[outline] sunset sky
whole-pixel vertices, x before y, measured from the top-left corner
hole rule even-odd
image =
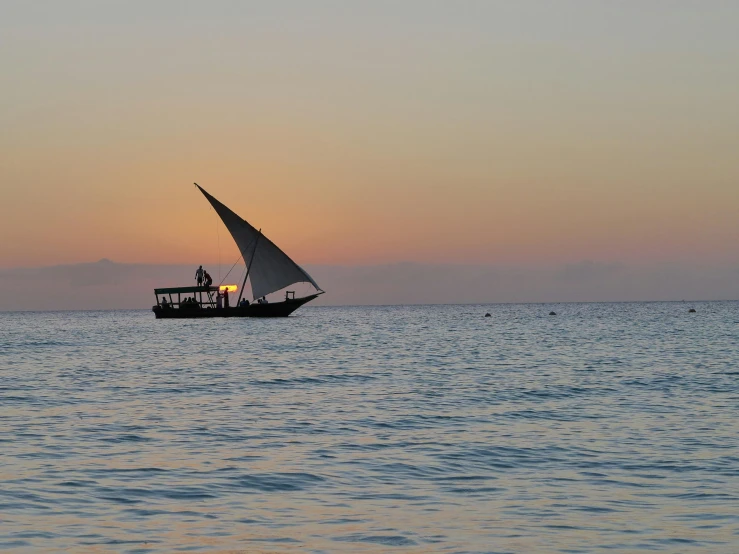
[[[235,262],[238,252],[212,209],[192,184],[196,182],[268,235],[301,264],[361,265],[400,262],[537,265],[591,261],[606,263],[676,262],[723,264],[739,262],[739,3],[732,1],[428,1],[316,2],[0,0],[0,237],[0,267],[27,267],[111,259],[122,263],[171,264]]]

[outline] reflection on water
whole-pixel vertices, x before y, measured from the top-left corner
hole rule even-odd
[[[739,303],[688,304],[672,303],[330,308],[305,308],[287,320],[156,321],[148,312],[89,312],[0,314],[0,449],[0,546],[3,550],[99,552],[245,551],[252,552],[497,552],[639,550],[739,552],[739,456],[736,421],[739,398]]]

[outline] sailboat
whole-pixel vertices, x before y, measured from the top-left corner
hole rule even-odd
[[[258,317],[287,317],[301,306],[325,293],[310,275],[261,232],[195,183],[195,185],[205,197],[219,216],[235,241],[246,264],[246,272],[240,291],[238,285],[231,285],[159,288],[154,290],[158,303],[151,308],[157,318]],[[285,300],[278,302],[266,302],[266,296],[297,283],[309,283],[317,292],[296,299],[294,291],[285,290]],[[247,279],[251,279],[252,301],[242,300]],[[239,295],[232,307],[230,294],[238,291]]]

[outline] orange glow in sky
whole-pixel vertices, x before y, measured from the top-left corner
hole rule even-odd
[[[0,132],[0,267],[48,265],[109,259],[133,263],[233,263],[239,255],[224,226],[193,184],[193,180],[261,230],[300,264],[369,264],[401,261],[538,264],[584,260],[725,262],[739,260],[739,109],[739,36],[732,25],[739,17],[739,6],[726,3],[699,10],[694,3],[514,3],[510,2],[355,4],[339,9],[301,3],[286,6],[182,2],[176,11],[147,5],[145,17],[130,5],[95,5],[74,1],[37,10],[32,3],[19,3],[0,22],[1,85]]]

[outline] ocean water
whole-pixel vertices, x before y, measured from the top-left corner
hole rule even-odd
[[[657,303],[304,308],[287,320],[158,321],[147,311],[0,313],[0,550],[23,552],[635,552],[639,551],[739,553],[739,302]]]

